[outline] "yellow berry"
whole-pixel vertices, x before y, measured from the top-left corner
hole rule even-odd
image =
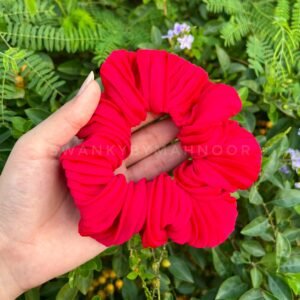
[[[163,259],[161,263],[162,267],[167,268],[169,268],[171,266],[171,262],[167,259]]]
[[[20,88],[24,88],[24,80],[22,76],[18,75],[15,77],[15,83],[16,87]]]
[[[110,275],[110,271],[108,270],[104,270],[103,269],[102,274],[105,278],[108,278]]]
[[[115,285],[117,289],[121,289],[122,288],[124,284],[122,280],[121,279],[117,279],[115,283]]]
[[[266,125],[266,127],[270,129],[271,128],[273,127],[273,123],[270,121],[268,121]]]
[[[265,135],[266,133],[266,129],[259,129],[259,132],[261,135]]]
[[[108,294],[113,294],[114,292],[114,285],[111,283],[110,283],[106,285],[105,290],[106,290]]]
[[[106,294],[103,290],[99,290],[97,294],[99,297],[100,295],[101,300],[104,300],[106,298]]]
[[[117,276],[115,272],[116,271],[111,270],[110,273],[110,278],[115,279]]]
[[[107,277],[101,276],[98,278],[98,283],[103,285],[104,284],[105,284],[107,279],[105,278]]]

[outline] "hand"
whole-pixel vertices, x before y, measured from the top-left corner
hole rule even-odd
[[[97,106],[100,98],[100,90],[91,73],[74,99],[70,101],[48,118],[19,139],[12,151],[8,159],[0,179],[0,300],[13,299],[28,289],[37,286],[50,279],[65,273],[88,261],[106,248],[91,238],[79,236],[77,228],[79,219],[79,214],[70,196],[58,158],[62,150],[74,142],[74,137],[81,127],[87,123]],[[158,117],[148,114],[146,121],[138,127],[133,129],[132,141],[132,154],[115,173],[124,173],[127,179],[136,181],[144,177],[151,179],[163,171],[167,171],[172,169],[187,157],[178,144],[173,144],[156,153],[159,148],[166,146],[176,137],[177,129],[171,120],[166,119],[144,127]]]

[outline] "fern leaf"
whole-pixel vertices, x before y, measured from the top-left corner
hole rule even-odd
[[[222,28],[221,33],[221,37],[225,40],[225,44],[226,46],[233,45],[242,39],[242,37],[246,36],[249,31],[249,24],[247,18],[243,17],[243,15],[238,17],[233,16],[231,17],[229,22]]]
[[[277,63],[280,68],[286,68],[289,73],[291,70],[292,65],[294,62],[294,57],[293,53],[296,48],[296,44],[294,38],[290,29],[287,24],[285,25],[280,22],[281,23],[275,23],[276,26],[277,24],[277,31],[273,37],[274,47],[273,60]]]
[[[58,95],[63,96],[58,88],[66,83],[58,77],[53,69],[53,65],[48,62],[40,55],[32,52],[28,52],[25,58],[21,62],[25,67],[21,74],[22,76],[28,80],[28,88],[33,90],[42,97],[42,101],[46,101],[50,99],[50,102],[54,100]]]
[[[265,52],[265,46],[263,42],[256,36],[250,36],[247,42],[247,50],[249,66],[251,68],[255,71],[256,75],[258,76],[264,72]]]
[[[50,52],[65,50],[70,53],[74,53],[78,51],[82,51],[93,50],[99,42],[101,42],[103,34],[103,29],[101,25],[96,25],[95,30],[88,28],[81,28],[77,29],[73,28],[67,32],[62,28],[58,28],[47,25],[40,26],[36,26],[28,24],[15,24],[9,23],[6,32],[0,32],[12,45],[21,48],[25,48],[36,51],[44,50],[44,49]]]
[[[54,24],[58,25],[58,19],[54,11],[54,5],[50,5],[48,1],[40,1],[36,2],[36,6],[32,8],[30,3],[25,4],[23,0],[17,0],[10,4],[6,3],[1,7],[0,3],[0,17],[3,17],[7,22],[20,23],[27,23],[39,25],[42,24]]]
[[[279,22],[284,22],[288,23],[290,17],[289,8],[289,1],[287,0],[279,0],[277,5],[275,9],[274,16],[277,19],[281,21]]]
[[[33,16],[37,13],[37,1],[35,0],[24,0],[25,4],[25,6],[30,15]]]
[[[294,5],[293,7],[292,18],[291,27],[293,34],[294,35],[296,40],[299,45],[300,41],[300,0],[297,0]]]
[[[239,13],[242,11],[243,7],[241,1],[237,0],[207,0],[203,1],[207,4],[207,6],[208,11],[211,11],[215,13],[225,12],[229,14],[234,14]]]

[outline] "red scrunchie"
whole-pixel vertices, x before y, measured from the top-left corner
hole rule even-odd
[[[113,52],[102,65],[100,73],[105,90],[102,94],[100,104],[88,124],[77,135],[84,140],[82,144],[64,152],[61,159],[71,193],[81,215],[79,226],[79,233],[84,236],[90,236],[107,246],[121,244],[128,240],[136,233],[141,233],[144,246],[156,247],[166,243],[169,237],[178,244],[187,243],[195,247],[213,247],[223,242],[234,229],[237,216],[236,199],[229,194],[238,189],[246,189],[257,179],[261,164],[261,149],[253,136],[236,122],[228,119],[240,111],[241,103],[235,89],[224,84],[216,84],[209,81],[207,73],[201,68],[173,54],[160,50],[139,50],[135,52],[119,50]],[[114,171],[130,153],[131,128],[145,120],[147,112],[170,114],[179,131],[178,137],[184,150],[190,154],[192,160],[187,160],[174,170],[174,179],[164,173],[149,182],[143,179],[136,183],[126,181],[124,175],[114,175]]]

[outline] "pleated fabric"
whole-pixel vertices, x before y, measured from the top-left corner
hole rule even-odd
[[[257,179],[261,166],[261,149],[255,138],[235,121],[229,119],[241,111],[241,102],[235,88],[222,84],[212,83],[203,69],[176,55],[162,50],[139,50],[135,52],[115,50],[101,66],[100,74],[104,87],[99,106],[88,123],[78,134],[83,143],[62,153],[60,158],[71,194],[80,212],[79,233],[83,236],[90,236],[106,246],[122,244],[128,240],[135,234],[140,233],[144,247],[155,247],[163,245],[170,239],[179,244],[188,244],[195,247],[214,247],[225,241],[234,229],[237,216],[237,208],[236,199],[230,194],[238,189],[246,189]],[[179,129],[178,137],[182,147],[191,157],[175,169],[173,178],[164,172],[150,182],[143,178],[137,182],[127,182],[123,174],[114,175],[114,171],[130,153],[131,128],[145,120],[147,112],[158,114],[165,113],[169,114]]]

